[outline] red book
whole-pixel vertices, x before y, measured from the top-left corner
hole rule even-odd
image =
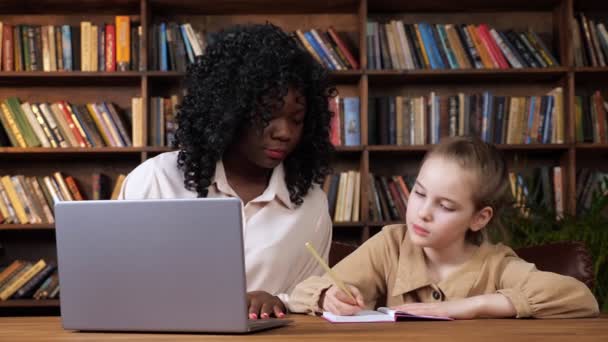
[[[106,24],[105,29],[105,54],[106,52],[105,61],[106,65],[104,66],[106,71],[116,71],[116,45],[115,26],[112,24]]]
[[[597,115],[597,120],[595,123],[598,129],[599,133],[598,135],[599,143],[604,143],[608,142],[608,137],[606,137],[606,112],[603,105],[604,101],[601,94],[599,90],[594,93],[593,98],[593,102],[596,109]]]
[[[486,24],[480,24],[477,29],[480,37],[484,43],[487,47],[494,60],[498,63],[499,67],[503,69],[507,69],[510,67],[503,54],[501,49],[498,46],[492,37]]]
[[[342,145],[341,140],[341,125],[339,105],[339,96],[329,99],[329,109],[332,114],[330,125],[330,141],[334,146],[338,146]]]
[[[58,102],[57,103],[59,108],[62,112],[63,113],[68,124],[68,125],[72,131],[80,147],[87,147],[87,143],[84,138],[81,134],[76,124],[72,119],[71,112],[66,108],[66,104],[64,101],[60,101]]]
[[[331,37],[334,41],[345,57],[354,69],[359,69],[359,65],[357,61],[346,46],[346,45],[340,38],[335,30],[331,26],[328,28],[328,32]]]
[[[79,190],[77,185],[76,182],[72,176],[69,176],[65,177],[65,182],[74,200],[80,200],[78,201],[84,200],[84,198]]]
[[[11,25],[5,24],[3,25],[2,42],[3,45],[2,50],[2,66],[4,71],[14,71],[13,64],[13,52],[14,54],[13,48],[14,44],[13,43],[13,29]]]

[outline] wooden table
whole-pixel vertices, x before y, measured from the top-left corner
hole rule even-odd
[[[591,341],[608,341],[608,316],[594,319],[559,320],[484,320],[441,322],[420,322],[341,324],[331,324],[320,318],[293,314],[290,318],[296,321],[289,326],[248,335],[169,334],[109,333],[91,333],[67,331],[62,329],[59,317],[10,317],[0,318],[0,341],[12,342],[29,341],[170,341],[245,340],[249,341],[258,340],[282,341],[286,340],[307,341],[339,341],[343,342],[358,341],[420,341],[427,342],[444,340],[473,342],[504,341],[512,342],[529,341],[574,341],[578,342]]]

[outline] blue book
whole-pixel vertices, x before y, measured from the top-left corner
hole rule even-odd
[[[168,71],[168,58],[167,43],[166,26],[166,22],[165,24],[164,22],[160,24],[160,32],[159,42],[160,64],[160,70],[163,71]]]
[[[334,66],[331,62],[329,58],[325,53],[323,49],[318,45],[317,41],[310,32],[304,32],[305,37],[313,48],[323,61],[326,67],[331,70],[335,70]]]
[[[531,133],[533,128],[534,116],[534,112],[535,104],[537,100],[535,96],[531,96],[530,98],[530,102],[528,110],[528,126],[526,132],[525,131],[526,135],[525,143],[528,144],[532,143]]]
[[[490,92],[483,92],[483,102],[482,125],[482,133],[481,131],[482,140],[489,143],[491,142],[492,122],[493,97]]]
[[[75,119],[77,120],[82,129],[85,134],[84,138],[90,143],[92,147],[99,147],[101,146],[96,146],[95,141],[92,137],[92,133],[90,132],[89,128],[85,123],[80,112],[77,107],[66,102],[67,106],[69,106],[71,110],[74,114]]]
[[[180,31],[185,45],[188,58],[188,59],[190,63],[194,63],[194,55],[191,44],[188,38],[185,27],[184,25],[180,25]]]
[[[432,69],[445,69],[445,66],[437,49],[437,43],[434,39],[431,27],[425,23],[419,24],[419,28],[425,49],[429,57],[429,61]]]
[[[73,70],[72,58],[71,29],[69,25],[64,25],[61,27],[62,31],[62,44],[63,62],[63,66],[65,70],[69,71]]]
[[[447,33],[445,30],[444,25],[436,25],[437,29],[441,42],[441,44],[446,54],[449,64],[450,64],[450,68],[455,69],[456,69],[460,68],[455,55],[449,44],[448,38],[447,37]]]
[[[552,120],[554,104],[554,97],[552,96],[548,96],[548,99],[547,110],[545,111],[543,129],[544,127],[543,133],[543,137],[542,141],[545,145],[551,143],[552,129]]]
[[[344,97],[344,118],[345,146],[357,146],[361,144],[360,123],[360,99],[357,97]]]
[[[434,98],[434,107],[433,105],[434,110],[432,114],[434,117],[434,123],[435,121],[434,127],[432,127],[433,133],[434,131],[434,136],[432,136],[432,140],[431,143],[435,144],[439,143],[441,136],[441,125],[440,104],[440,96],[436,95]]]

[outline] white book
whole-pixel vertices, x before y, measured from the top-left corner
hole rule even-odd
[[[416,315],[407,313],[402,311],[393,310],[386,307],[381,307],[376,310],[363,310],[356,314],[351,316],[342,316],[327,312],[323,312],[323,318],[333,323],[358,323],[381,322],[414,321],[422,321],[426,320],[431,321],[448,321],[453,320],[448,317]]]

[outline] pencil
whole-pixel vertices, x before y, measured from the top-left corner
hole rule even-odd
[[[346,286],[335,274],[310,243],[311,242],[306,242],[305,245],[310,252],[325,270],[329,276],[335,284],[337,286],[352,299],[354,303],[358,303],[358,302]]]

